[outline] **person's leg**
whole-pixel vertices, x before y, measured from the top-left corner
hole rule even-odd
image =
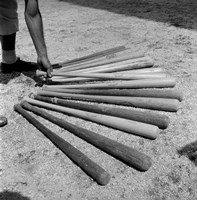
[[[12,33],[14,34],[2,36],[0,37],[1,39],[2,55],[2,63],[12,64],[16,62],[17,59],[15,49],[16,33]]]
[[[23,61],[16,57],[15,46],[16,38],[16,34],[19,30],[18,25],[17,3],[17,1],[15,0],[0,0],[0,36],[1,44],[2,56],[2,60],[0,64],[0,71],[4,73],[8,73],[16,71],[18,72],[36,70],[37,68],[37,64]]]
[[[16,59],[15,45],[16,37],[16,33],[18,30],[18,22],[17,5],[17,1],[15,0],[11,0],[7,1],[3,0],[0,0],[0,37],[1,43],[2,59],[2,63],[12,64],[16,62],[17,58]]]

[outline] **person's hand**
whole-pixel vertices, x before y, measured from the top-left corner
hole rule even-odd
[[[40,68],[40,70],[46,71],[47,73],[47,77],[51,78],[53,76],[51,74],[52,70],[52,66],[48,58],[46,56],[44,57],[38,57],[37,62]]]

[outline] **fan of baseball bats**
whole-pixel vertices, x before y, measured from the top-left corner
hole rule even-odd
[[[148,139],[155,139],[159,136],[161,129],[165,129],[170,125],[170,120],[168,116],[161,112],[177,112],[183,99],[183,95],[179,90],[175,89],[176,83],[176,78],[172,76],[163,69],[154,65],[153,59],[140,52],[133,52],[124,46],[120,46],[86,56],[53,65],[52,78],[47,80],[42,88],[39,88],[35,94],[31,94],[19,105],[15,105],[15,110],[25,117],[31,123],[35,126],[80,167],[85,172],[97,182],[102,185],[106,185],[110,179],[110,175],[102,168],[70,144],[58,136],[30,115],[28,110],[60,126],[89,143],[120,160],[126,164],[142,171],[148,170],[151,165],[151,159],[146,155],[134,149],[121,144],[99,134],[69,123],[46,112],[42,108],[62,113],[106,126],[112,129],[115,129]],[[37,70],[36,75],[38,76],[47,77],[45,72]]]

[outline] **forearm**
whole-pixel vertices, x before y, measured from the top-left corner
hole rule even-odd
[[[38,55],[38,57],[47,57],[47,50],[44,38],[43,27],[42,18],[38,8],[37,1],[32,0],[26,2],[25,17],[26,22],[31,36]],[[32,10],[32,5],[28,5],[30,4],[34,4]]]

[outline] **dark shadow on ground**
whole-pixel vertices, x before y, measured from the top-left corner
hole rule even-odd
[[[21,72],[14,72],[12,73],[0,73],[0,83],[2,84],[6,84],[11,80],[19,76],[20,76]],[[31,71],[33,72],[23,72],[23,74],[33,79],[35,79],[35,72]]]
[[[5,190],[6,191],[0,192],[0,200],[30,200],[30,198],[28,197],[26,197],[17,192],[13,192]]]
[[[36,82],[36,86],[41,86],[43,85],[43,81],[38,77],[36,75],[36,71],[31,71],[27,72],[20,72],[6,73],[0,73],[0,84],[8,84],[10,80],[11,80],[19,76],[20,76],[21,73],[22,73],[26,76],[32,79]]]
[[[57,0],[62,1],[81,6],[90,7],[96,9],[101,9],[116,13],[121,14],[128,16],[132,16],[149,20],[166,23],[177,27],[189,29],[197,29],[197,0]]]
[[[183,155],[187,157],[197,166],[197,141],[194,142],[189,144],[185,146],[178,150],[178,153],[181,155]]]

